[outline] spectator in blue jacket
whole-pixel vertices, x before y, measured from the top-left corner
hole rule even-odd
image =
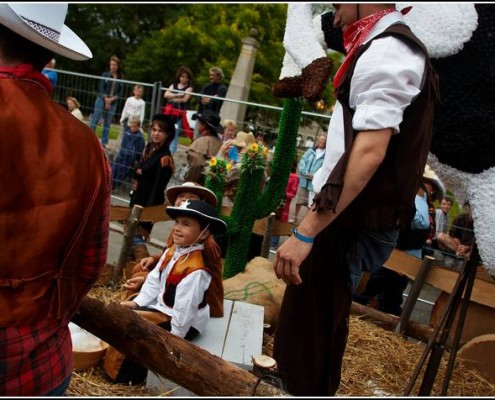
[[[306,151],[300,160],[298,169],[300,181],[298,191],[296,195],[295,214],[293,218],[288,221],[292,223],[296,222],[300,211],[301,206],[310,207],[313,201],[315,194],[313,190],[312,179],[317,170],[322,166],[324,158],[327,138],[325,133],[317,135],[315,146]]]
[[[101,141],[104,147],[108,146],[110,126],[116,111],[118,100],[122,92],[122,85],[123,84],[113,79],[122,79],[120,59],[114,55],[110,57],[109,66],[110,70],[103,73],[102,75],[103,79],[100,80],[98,97],[96,98],[93,113],[89,125],[92,130],[96,132],[96,127],[103,117],[103,129]]]

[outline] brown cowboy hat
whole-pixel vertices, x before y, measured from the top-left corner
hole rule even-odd
[[[212,129],[214,132],[219,133],[223,132],[223,128],[221,124],[220,125],[221,120],[218,114],[210,110],[205,110],[203,114],[199,113],[193,114],[192,119],[194,120],[198,120],[202,122]]]
[[[195,194],[202,200],[214,207],[218,206],[217,205],[217,198],[215,194],[210,190],[205,187],[198,184],[194,182],[184,182],[183,184],[174,186],[167,188],[166,192],[166,196],[170,204],[174,205],[176,200],[180,193],[185,192],[190,192]]]

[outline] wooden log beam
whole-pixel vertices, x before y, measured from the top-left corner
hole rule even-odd
[[[356,302],[352,302],[351,309],[352,314],[361,316],[366,320],[372,322],[378,326],[390,331],[395,331],[398,324],[399,324],[400,318],[396,316],[382,312],[373,308],[360,304]],[[407,336],[421,341],[427,344],[433,332],[433,328],[413,321],[408,321],[405,327],[404,334]]]
[[[165,377],[200,396],[288,396],[287,393],[263,381],[259,381],[255,375],[224,360],[212,354],[196,345],[170,333],[146,320],[131,310],[123,307],[116,303],[106,304],[100,301],[87,297],[83,301],[77,313],[73,316],[72,321],[84,329],[97,336],[129,357],[157,374]]]
[[[123,243],[119,257],[118,262],[114,269],[113,276],[111,281],[111,285],[115,288],[118,282],[122,279],[123,275],[123,271],[128,260],[131,247],[132,239],[138,226],[144,207],[135,204],[127,220],[127,226],[124,232],[123,239]]]

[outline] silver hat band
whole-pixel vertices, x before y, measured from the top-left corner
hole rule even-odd
[[[36,22],[22,17],[23,20],[34,29],[44,36],[58,43],[59,41],[60,36],[60,32],[58,32]]]

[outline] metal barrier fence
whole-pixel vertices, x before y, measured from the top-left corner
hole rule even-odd
[[[141,128],[147,141],[149,129],[149,121],[154,114],[160,112],[164,104],[164,95],[170,83],[163,87],[161,82],[155,82],[151,83],[126,80],[115,80],[123,85],[122,95],[118,102],[115,115],[112,122],[108,152],[112,164],[119,150],[122,137],[122,128],[119,124],[126,98],[133,95],[133,89],[136,84],[143,86],[143,99],[146,105],[144,122]],[[99,83],[102,77],[54,69],[59,74],[53,97],[60,104],[66,108],[66,98],[70,96],[75,97],[80,103],[80,109],[84,117],[85,122],[89,124],[98,92]],[[230,102],[246,105],[246,121],[236,121],[239,131],[245,126],[257,133],[262,133],[269,147],[273,146],[276,139],[279,118],[282,108],[262,104],[247,102],[225,98],[224,104]],[[313,146],[318,134],[327,132],[330,116],[311,112],[302,111],[300,132],[297,139],[299,155],[308,148]],[[132,177],[130,172],[125,178],[118,182],[118,187],[113,191],[114,197],[124,202],[128,201],[130,191],[132,187]],[[204,95],[192,91],[188,116],[191,127],[196,123],[190,119],[197,107],[198,99]],[[178,167],[185,159],[185,145],[179,145],[174,155]],[[101,135],[101,124],[96,127],[96,134]],[[179,183],[175,174],[170,184]]]

